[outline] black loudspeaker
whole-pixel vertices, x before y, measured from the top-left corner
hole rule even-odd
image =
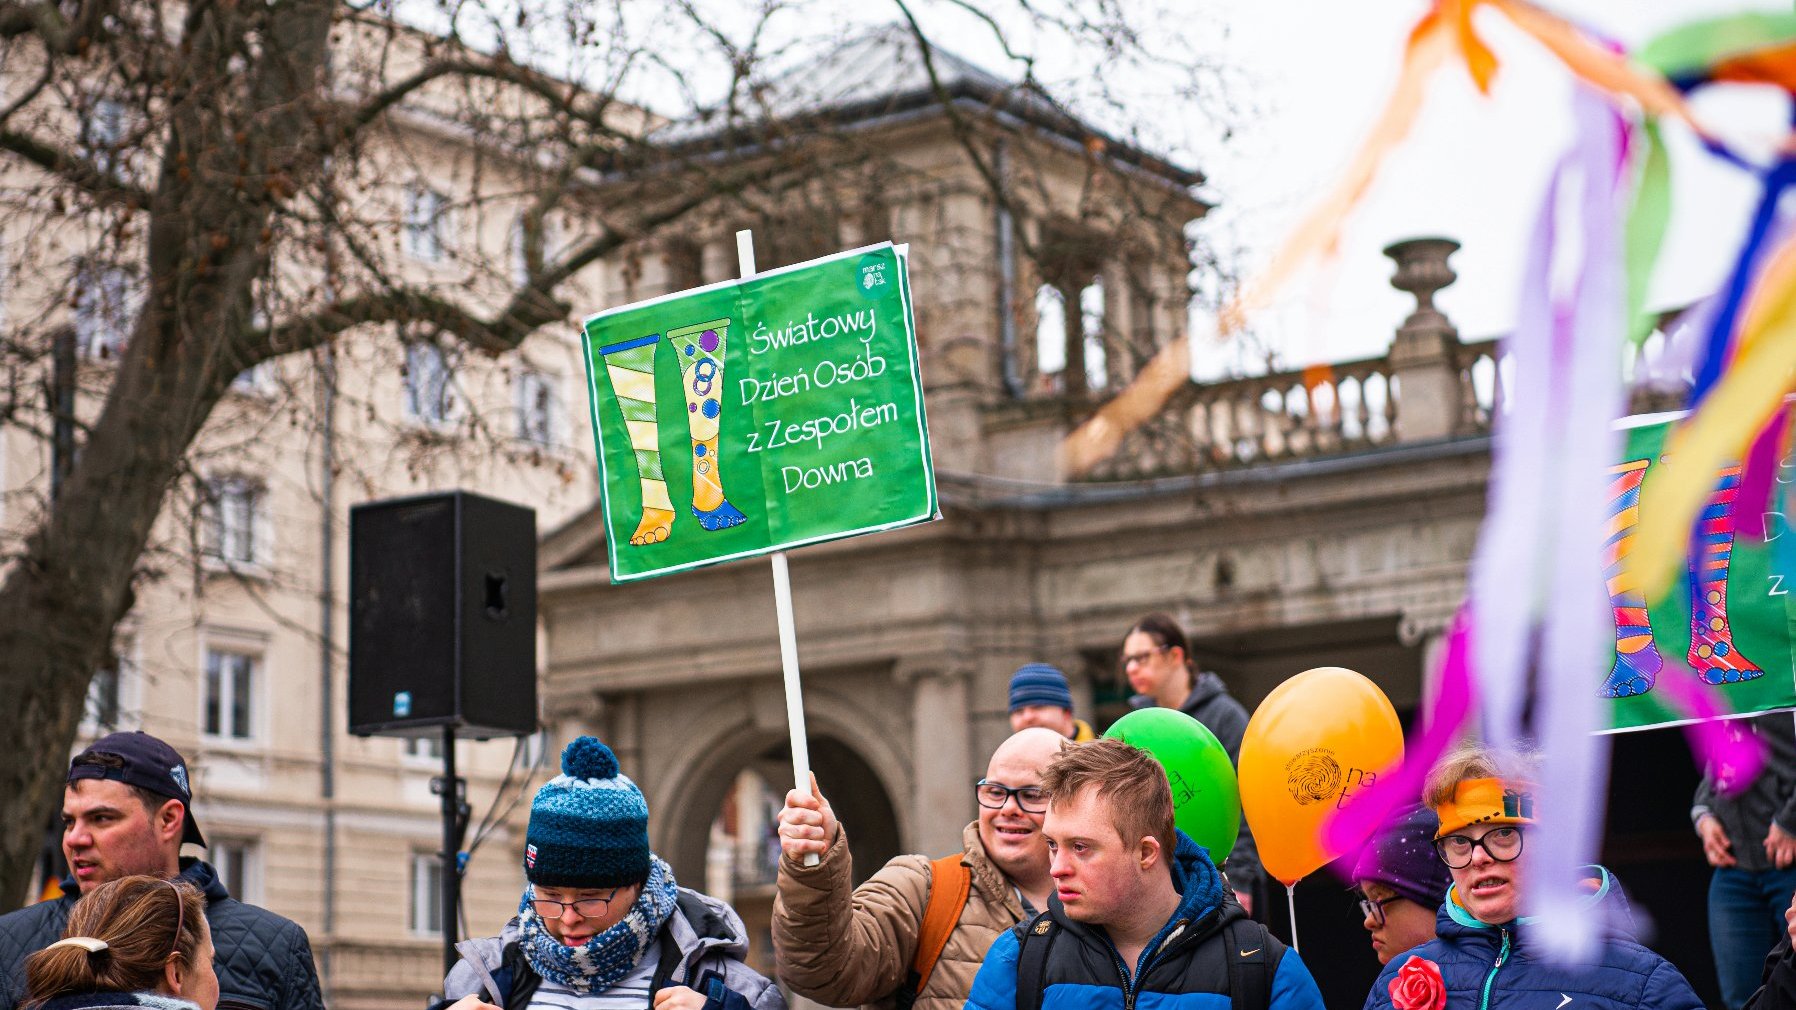
[[[456,726],[459,736],[486,737],[530,734],[536,730],[536,536],[533,510],[460,491],[359,504],[350,509],[349,729],[354,735],[439,736],[443,726]]]

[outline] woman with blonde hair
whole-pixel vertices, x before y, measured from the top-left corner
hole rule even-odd
[[[213,948],[201,893],[187,882],[137,874],[108,882],[83,895],[73,906],[62,939],[26,958],[27,990],[23,1010],[106,1010],[125,1007],[150,1007],[166,1010],[216,1010],[220,992],[213,964]]]
[[[1528,865],[1526,841],[1537,828],[1530,761],[1466,745],[1445,757],[1429,774],[1421,798],[1439,817],[1433,847],[1453,879],[1436,916],[1437,938],[1391,960],[1368,995],[1366,1010],[1487,1010],[1509,1006],[1570,1006],[1585,1010],[1648,1008],[1652,1010],[1696,1010],[1703,1005],[1684,978],[1672,964],[1635,940],[1621,888],[1603,866],[1586,866],[1587,912],[1597,923],[1602,936],[1592,956],[1569,964],[1559,952],[1547,952],[1520,904]]]

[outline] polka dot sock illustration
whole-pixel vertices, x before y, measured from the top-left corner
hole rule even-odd
[[[678,356],[685,395],[692,456],[693,493],[692,512],[706,531],[716,531],[745,523],[747,517],[725,498],[719,454],[719,439],[724,391],[724,364],[729,319],[721,319],[668,330],[666,338]]]
[[[1737,465],[1721,471],[1720,480],[1700,517],[1691,569],[1691,643],[1686,662],[1709,684],[1733,683],[1758,678],[1765,672],[1736,649],[1727,617],[1727,589],[1736,524],[1733,505],[1739,489],[1742,468]]]
[[[654,374],[654,354],[661,335],[653,334],[601,347],[599,351],[626,422],[641,485],[642,515],[629,543],[639,546],[665,541],[671,533],[674,511],[664,477],[659,442]]]

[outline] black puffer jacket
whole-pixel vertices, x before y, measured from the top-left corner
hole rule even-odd
[[[324,1010],[308,936],[297,924],[275,913],[231,898],[213,868],[203,861],[183,859],[180,878],[200,889],[207,902],[207,917],[216,951],[215,962],[222,1001],[267,1010]],[[26,984],[25,957],[60,938],[75,900],[73,881],[63,884],[69,894],[0,916],[0,1010],[13,1010],[24,998]]]

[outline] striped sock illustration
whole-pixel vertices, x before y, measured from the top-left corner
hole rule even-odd
[[[1605,546],[1605,578],[1612,605],[1616,634],[1616,658],[1601,693],[1611,698],[1641,695],[1652,689],[1664,660],[1653,640],[1646,604],[1636,578],[1627,565],[1638,520],[1640,488],[1650,459],[1630,460],[1610,469],[1608,537]]]
[[[599,351],[626,422],[641,484],[642,515],[629,543],[640,546],[665,541],[671,532],[674,513],[664,476],[659,446],[654,369],[654,357],[660,334],[652,334],[602,347]]]
[[[668,330],[666,337],[678,356],[687,406],[687,416],[692,449],[693,498],[691,511],[707,532],[724,529],[744,523],[747,517],[724,497],[719,449],[723,393],[723,372],[729,319],[721,319]]]
[[[1721,470],[1720,480],[1701,515],[1691,569],[1691,645],[1686,660],[1705,683],[1718,685],[1763,677],[1764,671],[1736,649],[1727,617],[1727,588],[1736,526],[1733,508],[1741,480],[1742,467],[1737,465]]]

